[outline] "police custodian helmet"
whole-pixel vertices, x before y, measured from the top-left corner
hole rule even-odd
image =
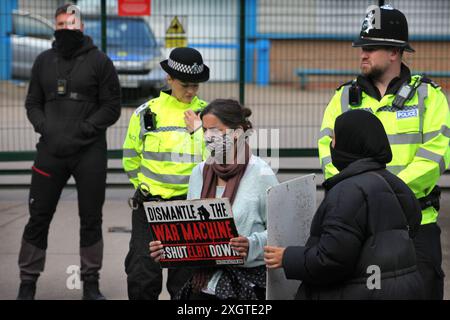
[[[373,5],[367,8],[365,17],[362,26],[359,38],[353,42],[352,47],[379,46],[393,46],[403,48],[405,51],[412,52],[416,51],[408,44],[408,26],[406,18],[403,13],[389,5],[385,5],[380,7]]]

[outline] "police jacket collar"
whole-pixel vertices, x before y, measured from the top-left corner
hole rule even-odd
[[[411,80],[411,74],[410,70],[406,65],[402,63],[401,68],[400,76],[393,78],[390,82],[386,91],[385,95],[390,94],[396,94],[400,88],[405,82],[409,83]],[[357,84],[362,88],[365,93],[379,101],[382,97],[377,87],[376,87],[371,79],[362,75],[357,76]]]
[[[198,96],[194,96],[191,101],[190,103],[186,103],[179,100],[173,96],[170,94],[172,94],[172,90],[167,90],[163,91],[160,91],[160,93],[159,98],[164,99],[164,103],[169,104],[174,107],[177,107],[183,109],[189,108],[193,105],[197,105],[199,100]]]
[[[346,179],[357,175],[365,172],[378,170],[386,168],[386,165],[382,163],[376,161],[372,158],[364,158],[356,161],[352,163],[336,175],[326,180],[322,185],[327,191],[332,188],[340,182]]]

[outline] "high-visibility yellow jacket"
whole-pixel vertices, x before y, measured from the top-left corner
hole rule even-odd
[[[448,103],[440,87],[429,81],[424,81],[417,89],[413,97],[405,103],[404,107],[400,109],[391,106],[396,94],[387,94],[379,101],[362,91],[362,103],[356,107],[349,105],[349,91],[351,83],[340,87],[332,98],[325,111],[318,142],[319,154],[322,169],[326,180],[339,172],[331,163],[330,144],[333,134],[335,119],[342,113],[352,109],[363,109],[371,112],[379,118],[383,124],[390,142],[393,158],[391,162],[387,165],[387,169],[403,180],[411,189],[418,199],[428,195],[436,185],[441,175],[449,165],[450,159],[450,115]],[[422,210],[422,224],[432,223],[437,221],[438,212],[432,206]],[[411,84],[420,76],[411,76]]]
[[[161,92],[159,97],[151,100],[141,106],[132,114],[123,146],[123,167],[135,188],[141,187],[154,195],[158,195],[165,199],[187,194],[189,179],[192,169],[206,157],[202,129],[196,130],[192,135],[187,131],[184,119],[184,112],[190,109],[196,112],[204,109],[207,103],[197,97],[193,98],[190,104],[183,103],[165,92]],[[156,116],[156,128],[149,131],[144,128],[144,114],[150,109]]]

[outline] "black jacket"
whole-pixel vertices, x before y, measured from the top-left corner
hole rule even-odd
[[[96,142],[102,144],[106,149],[106,129],[117,121],[120,116],[120,86],[117,73],[110,59],[94,45],[90,37],[84,36],[83,46],[74,53],[70,59],[65,59],[60,56],[55,48],[44,51],[37,57],[33,65],[31,79],[25,104],[28,117],[36,132],[41,134],[40,142],[46,145],[50,153],[56,156],[66,156],[76,153],[83,147]],[[57,79],[67,79],[66,95],[61,96],[57,94]]]
[[[287,247],[283,257],[283,265],[287,279],[297,279],[303,281],[297,293],[297,299],[422,299],[422,281],[416,267],[416,256],[412,239],[421,223],[420,206],[410,189],[398,178],[384,169],[384,165],[374,161],[369,157],[354,162],[338,174],[324,183],[327,193],[313,219],[310,232],[310,237],[304,247]],[[371,265],[379,266],[381,273],[381,289],[369,289],[366,282],[373,283]]]

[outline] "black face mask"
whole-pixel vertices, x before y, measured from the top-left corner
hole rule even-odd
[[[350,164],[358,160],[363,158],[362,156],[349,153],[333,148],[330,142],[330,147],[332,163],[339,171],[341,171],[347,167]]]
[[[75,30],[61,29],[54,32],[56,48],[59,53],[64,57],[71,57],[75,52],[77,50],[81,47],[83,43],[84,37],[83,33],[79,30]]]

